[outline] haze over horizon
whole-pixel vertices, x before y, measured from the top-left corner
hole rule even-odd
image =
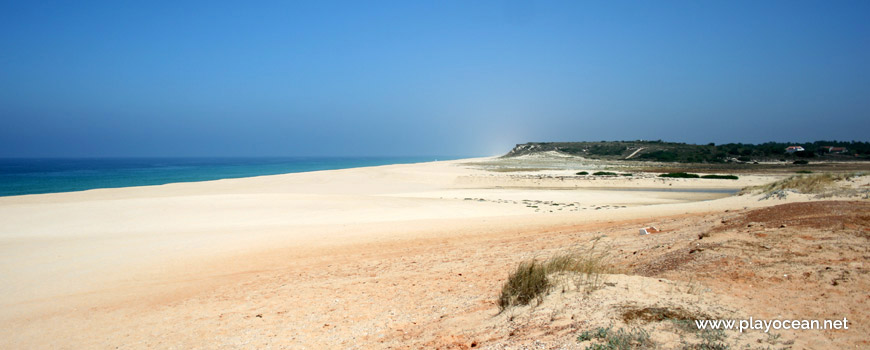
[[[226,1],[172,3],[85,1],[73,3],[4,2],[0,7],[0,157],[496,155],[505,153],[516,144],[534,141],[660,140],[693,143],[840,140],[870,141],[870,3],[863,1],[820,2],[804,1],[529,3],[517,1],[458,2],[270,2],[240,6]]]

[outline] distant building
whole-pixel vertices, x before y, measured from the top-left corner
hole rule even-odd
[[[805,150],[803,147],[799,146],[790,146],[786,148],[786,153],[792,154],[793,153],[797,152],[801,152]]]
[[[821,146],[821,150],[826,153],[831,153],[844,154],[848,152],[848,150],[844,147],[823,146],[822,148]]]

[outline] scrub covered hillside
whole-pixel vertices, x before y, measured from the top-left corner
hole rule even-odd
[[[827,160],[870,160],[870,143],[854,141],[820,141],[801,143],[792,143],[770,142],[759,144],[732,143],[717,145],[713,143],[702,145],[657,141],[638,141],[565,142],[534,142],[517,145],[503,157],[513,157],[553,151],[586,158],[612,160],[625,159],[648,161],[692,163],[710,163],[762,161],[777,161],[802,160],[815,158]],[[794,146],[800,147],[793,151],[788,148]]]

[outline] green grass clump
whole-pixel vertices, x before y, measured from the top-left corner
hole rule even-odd
[[[682,172],[679,172],[675,173],[670,173],[660,174],[659,177],[672,178],[697,178],[701,177],[697,174],[688,173]]]
[[[618,175],[621,175],[619,176],[630,177],[634,175],[631,173],[622,173]]]
[[[617,173],[611,172],[602,171],[598,171],[598,172],[593,173],[593,175],[600,176],[617,176]]]
[[[594,243],[590,249],[578,251],[570,251],[557,254],[543,261],[534,260],[521,262],[509,276],[502,288],[498,301],[500,312],[512,306],[527,305],[534,301],[540,303],[545,295],[555,286],[559,285],[560,279],[564,282],[567,278],[574,277],[574,285],[590,288],[598,288],[602,282],[602,275],[613,271],[612,265],[608,262],[606,252],[596,252]]]
[[[590,174],[586,171],[580,171],[582,172],[577,172],[576,175],[586,175]]]
[[[536,300],[540,302],[543,295],[549,291],[551,287],[551,283],[547,276],[547,271],[543,263],[534,260],[520,263],[514,272],[509,275],[508,279],[503,286],[498,302],[499,307],[501,311],[513,305],[528,305],[531,301]]]
[[[706,179],[724,179],[737,180],[739,176],[731,175],[704,175],[700,177]]]
[[[599,343],[589,345],[584,349],[589,350],[623,350],[646,349],[654,348],[654,344],[648,332],[639,328],[629,330],[621,329],[614,331],[610,327],[606,328],[601,327],[591,331],[584,331],[577,337],[578,341],[599,340]]]

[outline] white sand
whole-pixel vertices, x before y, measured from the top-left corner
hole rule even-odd
[[[0,198],[0,323],[16,344],[43,344],[33,327],[52,317],[81,308],[94,308],[148,298],[182,290],[192,293],[221,284],[224,277],[239,273],[287,267],[294,259],[250,259],[278,252],[301,256],[351,244],[372,245],[421,239],[453,238],[510,229],[647,217],[760,205],[757,201],[739,197],[719,199],[723,194],[666,191],[670,188],[738,188],[773,180],[768,177],[748,177],[737,181],[640,178],[552,180],[516,179],[515,174],[486,172],[459,165],[470,160],[374,167],[201,182]],[[609,187],[649,188],[660,191],[609,191]],[[560,205],[539,205],[535,209],[521,200],[552,201]]]

